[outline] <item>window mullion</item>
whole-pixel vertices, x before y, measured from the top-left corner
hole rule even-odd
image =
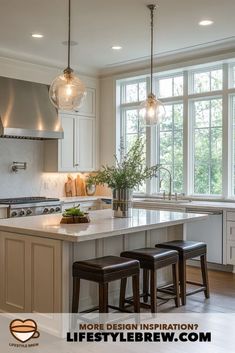
[[[228,68],[228,64],[223,64],[223,93],[222,97],[223,117],[222,116],[223,122],[222,127],[223,131],[222,144],[222,168],[223,172],[222,179],[222,183],[223,197],[227,198],[233,194],[232,189],[232,170],[231,166],[233,165],[232,160],[232,143],[229,143],[229,141],[232,141],[232,135],[231,133],[232,129],[231,120],[231,116],[229,113],[229,98],[228,91],[229,85],[228,74],[229,76]]]
[[[183,111],[183,192],[187,194],[188,194],[192,193],[191,182],[192,181],[191,176],[192,175],[191,168],[191,159],[192,157],[190,152],[191,150],[190,145],[191,147],[192,141],[192,129],[190,129],[190,125],[189,102],[188,96],[189,88],[189,76],[187,71],[184,71],[183,75],[184,79]]]

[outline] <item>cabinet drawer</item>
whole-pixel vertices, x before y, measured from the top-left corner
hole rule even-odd
[[[227,264],[234,265],[235,265],[235,241],[231,241],[227,242]]]
[[[235,221],[235,212],[227,212],[227,220],[230,221]]]
[[[235,222],[227,222],[227,240],[234,241],[235,241]]]

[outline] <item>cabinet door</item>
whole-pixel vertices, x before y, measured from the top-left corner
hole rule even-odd
[[[61,254],[61,242],[57,240],[35,237],[28,237],[30,242],[30,255],[31,271],[31,311],[41,313],[57,313],[61,312],[61,275],[62,271]]]
[[[77,171],[76,150],[75,127],[76,129],[76,116],[68,114],[61,114],[61,119],[62,125],[64,132],[64,139],[60,140],[59,143],[59,171],[71,172],[75,172]]]
[[[77,145],[78,165],[78,170],[82,172],[87,172],[95,170],[95,153],[94,149],[95,143],[95,119],[93,118],[81,117],[77,120]]]
[[[95,116],[96,112],[95,113],[96,107],[96,90],[92,88],[87,88],[87,93],[86,97],[82,106],[78,111],[77,113],[80,115],[87,116]]]
[[[27,237],[6,232],[1,232],[0,243],[0,310],[7,312],[31,312],[31,296],[30,273],[28,270],[30,266],[29,255],[29,247],[27,241]]]
[[[1,232],[0,241],[0,310],[8,312],[31,312],[54,313],[61,312],[62,308],[61,287],[62,266],[61,243],[59,240],[27,236],[14,233]]]

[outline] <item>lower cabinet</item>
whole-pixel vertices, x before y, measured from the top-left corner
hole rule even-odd
[[[0,237],[0,310],[7,312],[38,312],[50,313],[61,312],[62,303],[61,294],[61,277],[62,273],[61,264],[61,242],[57,240],[35,237],[25,236],[15,233],[1,232]]]
[[[235,265],[235,221],[227,221],[227,263],[231,265]],[[231,212],[229,212],[228,215],[229,219],[231,216]]]

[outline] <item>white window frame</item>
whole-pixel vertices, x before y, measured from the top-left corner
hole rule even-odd
[[[194,198],[201,197],[209,199],[218,198],[230,199],[235,197],[233,177],[233,156],[235,152],[233,149],[233,133],[232,129],[233,123],[232,108],[232,97],[235,96],[235,87],[232,87],[232,69],[235,65],[235,62],[228,62],[210,63],[200,67],[186,68],[173,73],[169,72],[164,72],[154,77],[155,82],[154,85],[158,91],[158,79],[164,79],[171,78],[183,75],[184,85],[183,96],[179,96],[160,98],[163,103],[173,104],[179,102],[183,102],[183,163],[184,173],[183,188],[182,192],[186,195]],[[198,100],[218,98],[222,98],[223,113],[222,162],[222,195],[205,195],[207,194],[197,195],[193,194],[193,154],[192,131],[192,101]],[[193,74],[207,71],[211,71],[222,68],[223,72],[223,86],[222,90],[213,91],[198,93],[193,93]],[[152,165],[158,163],[157,154],[157,142],[154,136],[156,127],[146,129],[146,140],[147,164]],[[148,91],[150,81],[148,75],[144,76],[142,75],[138,77],[121,79],[116,81],[117,89],[117,101],[120,101],[120,87],[124,86],[128,83],[137,83],[146,80]],[[117,127],[120,128],[121,110],[127,108],[131,108],[135,109],[139,107],[140,102],[120,104],[117,108]],[[158,192],[156,180],[152,179],[152,181],[147,181],[146,186],[146,195],[153,195]],[[119,145],[119,141],[117,141],[117,149]]]

